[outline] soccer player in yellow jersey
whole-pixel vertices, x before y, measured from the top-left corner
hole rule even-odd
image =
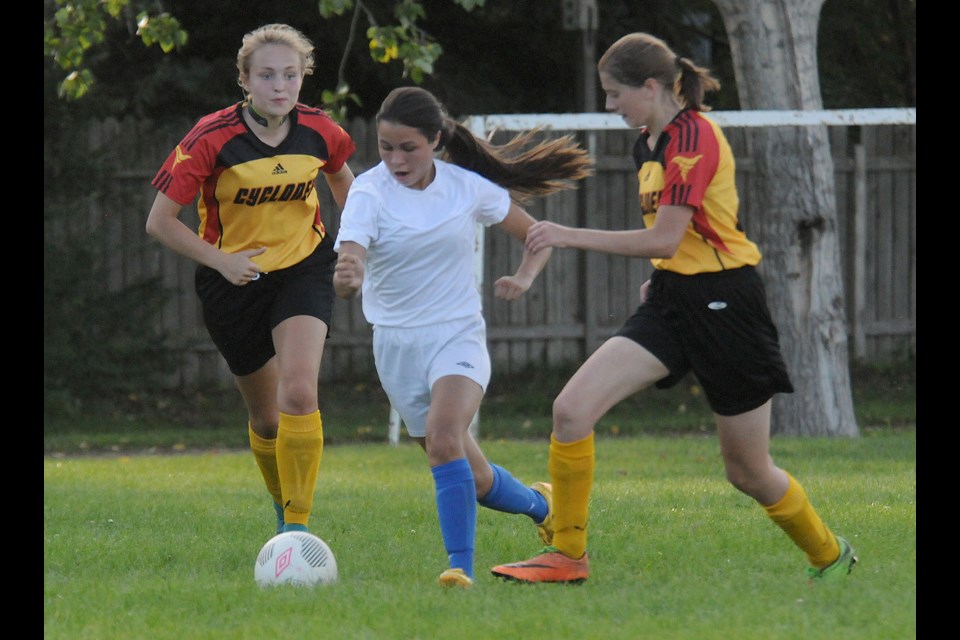
[[[276,509],[277,532],[307,529],[323,448],[323,432],[318,400],[318,378],[335,296],[332,281],[336,255],[321,216],[315,181],[322,175],[340,208],[355,177],[346,162],[356,147],[348,134],[322,111],[297,102],[304,78],[313,72],[313,45],[301,32],[287,25],[270,23],[245,35],[237,56],[238,81],[247,99],[201,118],[166,159],[152,183],[158,191],[146,223],[146,231],[170,249],[197,262],[195,284],[207,330],[231,370],[249,414],[248,432],[250,445]],[[199,229],[191,230],[178,218],[182,208],[198,198]]]
[[[633,150],[645,229],[614,231],[567,227],[546,221],[537,222],[527,231],[526,248],[534,252],[558,246],[650,259],[656,270],[640,290],[640,305],[620,330],[587,359],[555,399],[548,465],[552,486],[553,543],[529,561],[494,566],[492,573],[501,578],[523,582],[581,582],[589,577],[587,546],[588,506],[594,475],[594,425],[614,404],[651,385],[667,389],[692,371],[703,388],[715,418],[727,479],[739,490],[754,499],[806,555],[811,580],[834,580],[848,574],[857,558],[848,540],[834,535],[821,520],[798,481],[774,464],[769,453],[772,395],[793,391],[767,304],[764,287],[755,268],[762,254],[739,226],[734,157],[720,128],[705,115],[704,93],[720,87],[707,70],[675,54],[662,40],[643,33],[630,33],[614,43],[597,62],[607,110],[618,114],[640,133]]]

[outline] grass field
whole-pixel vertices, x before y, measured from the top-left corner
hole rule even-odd
[[[856,545],[861,562],[842,584],[808,585],[803,556],[756,505],[725,482],[715,437],[700,435],[599,438],[597,445],[597,475],[591,506],[591,579],[581,586],[521,585],[499,582],[487,572],[493,564],[529,557],[540,546],[530,519],[479,509],[476,586],[467,592],[442,590],[434,582],[446,563],[436,519],[432,482],[422,452],[413,445],[347,444],[326,447],[310,527],[334,549],[341,574],[338,584],[312,589],[283,588],[262,590],[253,581],[253,562],[260,547],[272,534],[274,514],[249,452],[215,451],[183,455],[44,456],[44,637],[49,640],[332,638],[340,639],[635,638],[716,640],[903,639],[916,637],[916,433],[914,428],[867,429],[859,439],[774,439],[773,457],[801,481],[829,525]],[[484,441],[487,454],[528,483],[545,477],[547,448],[541,441]]]
[[[329,543],[337,557],[341,581],[327,587],[260,589],[253,582],[253,563],[262,544],[273,534],[274,514],[246,442],[245,421],[236,392],[134,396],[99,407],[99,411],[53,416],[44,419],[44,638],[50,640],[241,640],[267,638],[318,638],[344,640],[520,639],[791,640],[828,639],[899,640],[916,638],[916,365],[903,366],[858,368],[852,374],[860,439],[773,438],[773,458],[801,481],[828,525],[855,545],[861,562],[842,584],[808,585],[804,557],[758,507],[726,483],[709,412],[696,385],[684,383],[667,392],[649,391],[622,404],[598,425],[596,480],[592,496],[590,530],[591,578],[581,586],[508,584],[491,577],[489,566],[532,556],[540,544],[529,519],[479,509],[475,588],[466,592],[441,590],[434,582],[446,563],[437,523],[432,480],[422,451],[404,439],[397,448],[386,445],[388,404],[377,385],[323,386],[326,445],[310,528]],[[550,403],[565,375],[494,381],[481,412],[481,439],[487,455],[526,482],[546,479]]]

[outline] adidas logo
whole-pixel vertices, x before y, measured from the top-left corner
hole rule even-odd
[[[286,174],[287,172],[283,166],[281,165],[283,164],[278,163],[272,172],[273,175]]]

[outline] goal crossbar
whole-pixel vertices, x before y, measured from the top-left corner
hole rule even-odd
[[[819,125],[836,126],[868,125],[916,124],[916,108],[873,108],[867,109],[833,110],[771,110],[713,111],[705,114],[720,126],[741,127],[813,126]],[[524,131],[540,128],[546,130],[614,130],[630,128],[619,115],[606,113],[504,114],[478,115],[467,118],[465,125],[475,133],[485,135],[494,130]]]

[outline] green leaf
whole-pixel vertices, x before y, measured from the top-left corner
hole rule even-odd
[[[354,5],[353,0],[319,0],[318,5],[318,12],[322,18],[327,19],[335,15],[337,16],[342,15],[347,10],[352,9]]]
[[[111,17],[118,18],[125,7],[129,4],[129,0],[103,0],[102,4]]]
[[[89,69],[82,69],[71,72],[63,81],[59,89],[60,96],[69,100],[73,100],[78,99],[88,92],[94,83],[94,79],[92,73]]]

